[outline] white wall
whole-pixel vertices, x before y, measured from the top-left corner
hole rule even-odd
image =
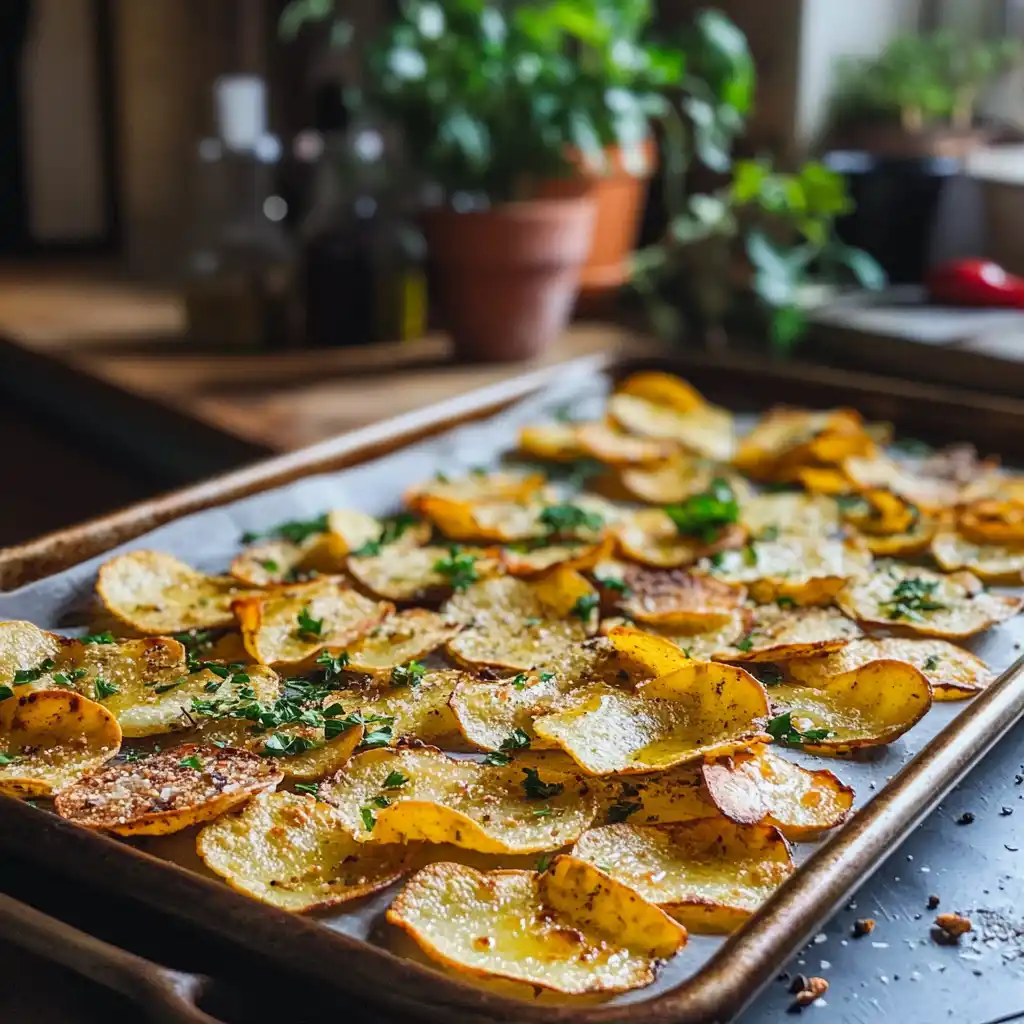
[[[100,102],[90,0],[36,0],[23,65],[26,165],[29,193],[29,227],[34,240],[90,240],[103,232],[104,226]]]
[[[797,142],[809,146],[824,126],[837,63],[842,56],[873,56],[896,34],[917,28],[920,11],[920,0],[804,0],[800,42],[799,81],[796,120]]]

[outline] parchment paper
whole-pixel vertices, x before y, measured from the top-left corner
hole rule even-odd
[[[115,553],[143,548],[165,550],[206,571],[222,571],[241,547],[242,532],[264,530],[281,520],[313,517],[332,508],[351,507],[381,516],[397,510],[404,489],[438,471],[455,477],[475,467],[494,467],[515,444],[519,428],[564,410],[575,418],[600,417],[608,387],[605,377],[581,371],[489,418],[448,432],[362,466],[314,477],[170,523],[110,552],[55,575],[0,596],[0,620],[27,619],[43,627],[73,634],[84,628],[97,567]],[[831,769],[856,790],[856,806],[863,806],[967,704],[938,702],[923,720],[896,743],[875,750],[868,760],[854,761],[817,758],[786,751],[797,762]],[[397,888],[392,888],[341,910],[335,909],[316,916],[325,926],[378,944],[391,945],[396,939],[381,919]],[[677,985],[694,975],[725,939],[717,937],[692,935],[689,944],[663,971],[655,985],[615,998],[617,1002],[638,1002]],[[1024,640],[1024,616],[991,630],[970,647],[996,671],[1003,671],[1017,658]],[[195,855],[191,832],[144,844],[149,851],[209,874]],[[793,849],[798,862],[806,860],[817,844],[798,844]],[[471,857],[475,866],[488,867],[488,857]],[[491,865],[509,864],[510,858],[490,858]]]

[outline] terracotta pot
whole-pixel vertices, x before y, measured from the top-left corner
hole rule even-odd
[[[587,254],[593,227],[594,205],[588,198],[510,202],[485,211],[459,213],[447,208],[428,212],[424,217],[424,227],[437,276],[446,325],[453,338],[458,357],[485,362],[509,362],[534,358],[550,348],[567,324],[578,289],[580,268]]]
[[[538,193],[543,199],[582,195],[593,199],[596,209],[594,230],[590,250],[581,272],[579,305],[583,308],[598,309],[625,284],[629,277],[628,257],[635,248],[649,179],[654,170],[657,150],[653,141],[648,141],[642,148],[647,171],[638,177],[624,168],[621,149],[613,146],[605,151],[608,166],[604,174],[584,169],[581,158],[574,160],[578,170],[577,176],[541,182]]]

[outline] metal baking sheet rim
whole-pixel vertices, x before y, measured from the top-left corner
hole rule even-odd
[[[1024,655],[924,747],[850,822],[825,841],[745,926],[729,938],[697,973],[673,989],[634,1002],[599,1006],[533,1005],[468,986],[380,947],[251,900],[211,880],[99,834],[88,832],[12,798],[0,798],[0,849],[41,862],[86,885],[107,890],[179,919],[382,1009],[411,1019],[469,1022],[529,1021],[538,1024],[623,1024],[642,1021],[654,1024],[723,1024],[739,1013],[857,886],[882,865],[889,854],[1024,714]],[[492,412],[553,380],[553,371],[545,371],[466,397],[458,403],[467,419]],[[454,425],[450,403],[371,429],[376,438],[398,437],[434,421],[438,432]],[[585,371],[615,373],[615,362],[579,361]],[[267,462],[266,490],[282,482],[272,471],[281,459]],[[366,442],[364,459],[350,460],[349,466],[381,455],[379,446]],[[324,471],[320,459],[310,459],[308,474]],[[222,501],[237,497],[227,489]],[[291,463],[304,452],[284,458]]]

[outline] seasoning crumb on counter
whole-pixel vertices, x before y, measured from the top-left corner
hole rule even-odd
[[[829,983],[822,977],[812,977],[805,980],[805,986],[800,990],[795,992],[795,997],[789,1008],[789,1012],[799,1012],[819,999],[828,991]]]
[[[858,938],[871,933],[874,930],[876,923],[873,918],[865,918],[861,919],[857,919],[854,923],[852,932],[853,936]]]
[[[938,907],[940,903],[940,900],[938,896],[934,894],[930,894],[928,898],[927,909],[934,909]]]
[[[937,916],[935,920],[936,929],[933,929],[933,936],[938,941],[957,942],[961,936],[973,930],[972,922],[967,918],[954,913],[945,913]],[[945,939],[940,939],[939,935],[945,936]]]
[[[1001,806],[1000,811],[1000,816],[1008,816],[1013,814],[1013,808],[1008,806]]]
[[[971,825],[975,820],[975,816],[972,812],[966,811],[959,816],[956,820],[956,824],[961,825]]]

